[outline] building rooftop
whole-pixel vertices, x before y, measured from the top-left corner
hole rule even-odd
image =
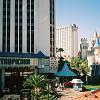
[[[96,38],[96,41],[94,47],[100,47],[100,45],[99,38]]]
[[[11,57],[24,58],[48,58],[48,57],[44,55],[40,50],[37,54],[31,53],[21,53],[7,52],[0,52],[0,57]]]

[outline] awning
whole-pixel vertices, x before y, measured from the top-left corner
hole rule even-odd
[[[61,71],[60,71],[56,73],[55,72],[55,76],[63,77],[64,76],[77,76],[74,72],[70,70],[67,64],[65,63]]]
[[[80,79],[74,79],[71,81],[69,82],[76,83],[82,83],[84,82]]]
[[[49,57],[44,55],[40,50],[37,54],[31,53],[22,53],[8,52],[0,52],[0,57],[10,57],[23,58],[49,58]]]

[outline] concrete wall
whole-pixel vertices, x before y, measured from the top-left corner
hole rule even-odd
[[[49,17],[50,13],[50,9],[48,8],[50,8],[49,4],[49,0],[35,0],[35,28],[34,26],[35,30],[35,53],[36,53],[41,50],[45,55],[49,56],[50,54],[50,15]]]

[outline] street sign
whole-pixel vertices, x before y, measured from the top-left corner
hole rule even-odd
[[[57,71],[58,63],[56,57],[50,57],[50,69],[49,67],[50,72],[56,72]]]

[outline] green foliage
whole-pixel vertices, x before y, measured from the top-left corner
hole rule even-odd
[[[40,91],[45,90],[47,85],[46,84],[44,75],[30,75],[28,79],[27,78],[23,85],[25,88],[31,88],[32,90],[32,94],[34,98],[34,100],[40,100],[38,99],[40,96]]]
[[[50,80],[48,79],[46,79],[44,75],[30,75],[28,79],[26,79],[26,80],[23,84],[24,88],[30,88],[31,90],[31,92],[33,96],[34,100],[53,100],[55,99],[51,99],[54,98],[55,96],[56,95],[51,95],[51,91],[52,92],[50,88],[49,90]]]
[[[58,66],[58,71],[60,71],[62,69],[65,62],[64,63],[64,58],[63,57],[59,57]]]
[[[56,52],[59,52],[60,54],[59,60],[58,63],[58,70],[59,72],[62,68],[64,64],[64,59],[61,55],[61,52],[65,51],[62,49],[64,48],[56,48]]]
[[[91,88],[95,88],[100,89],[100,85],[84,85],[84,87],[88,89]]]
[[[80,62],[80,58],[76,57],[72,57],[71,62],[71,67],[76,69],[77,68],[79,67]]]
[[[40,98],[38,99],[41,100],[55,100],[55,95],[51,92],[47,91],[47,92],[41,94]]]
[[[60,52],[60,58],[61,56],[61,52],[65,51],[62,49],[64,48],[57,48],[57,51],[55,52]]]
[[[71,64],[70,62],[72,69],[79,71],[77,72],[84,74],[82,75],[87,75],[87,73],[89,70],[88,65],[88,61],[86,60],[81,59],[77,57],[73,57],[71,60]]]
[[[66,60],[65,61],[63,57],[59,57],[58,66],[58,71],[61,71],[65,63],[69,64],[68,65],[69,67],[70,63],[70,62]]]
[[[43,86],[47,84],[45,84],[45,79],[44,75],[30,75],[28,79],[24,82],[23,86],[26,88],[28,87],[32,89],[37,88],[46,88]]]
[[[82,75],[87,75],[87,73],[89,70],[88,65],[88,61],[87,60],[83,60],[85,61],[81,62],[80,66],[79,64],[80,68],[80,72],[84,74]]]
[[[63,52],[64,51],[63,48],[57,48],[56,52]]]

